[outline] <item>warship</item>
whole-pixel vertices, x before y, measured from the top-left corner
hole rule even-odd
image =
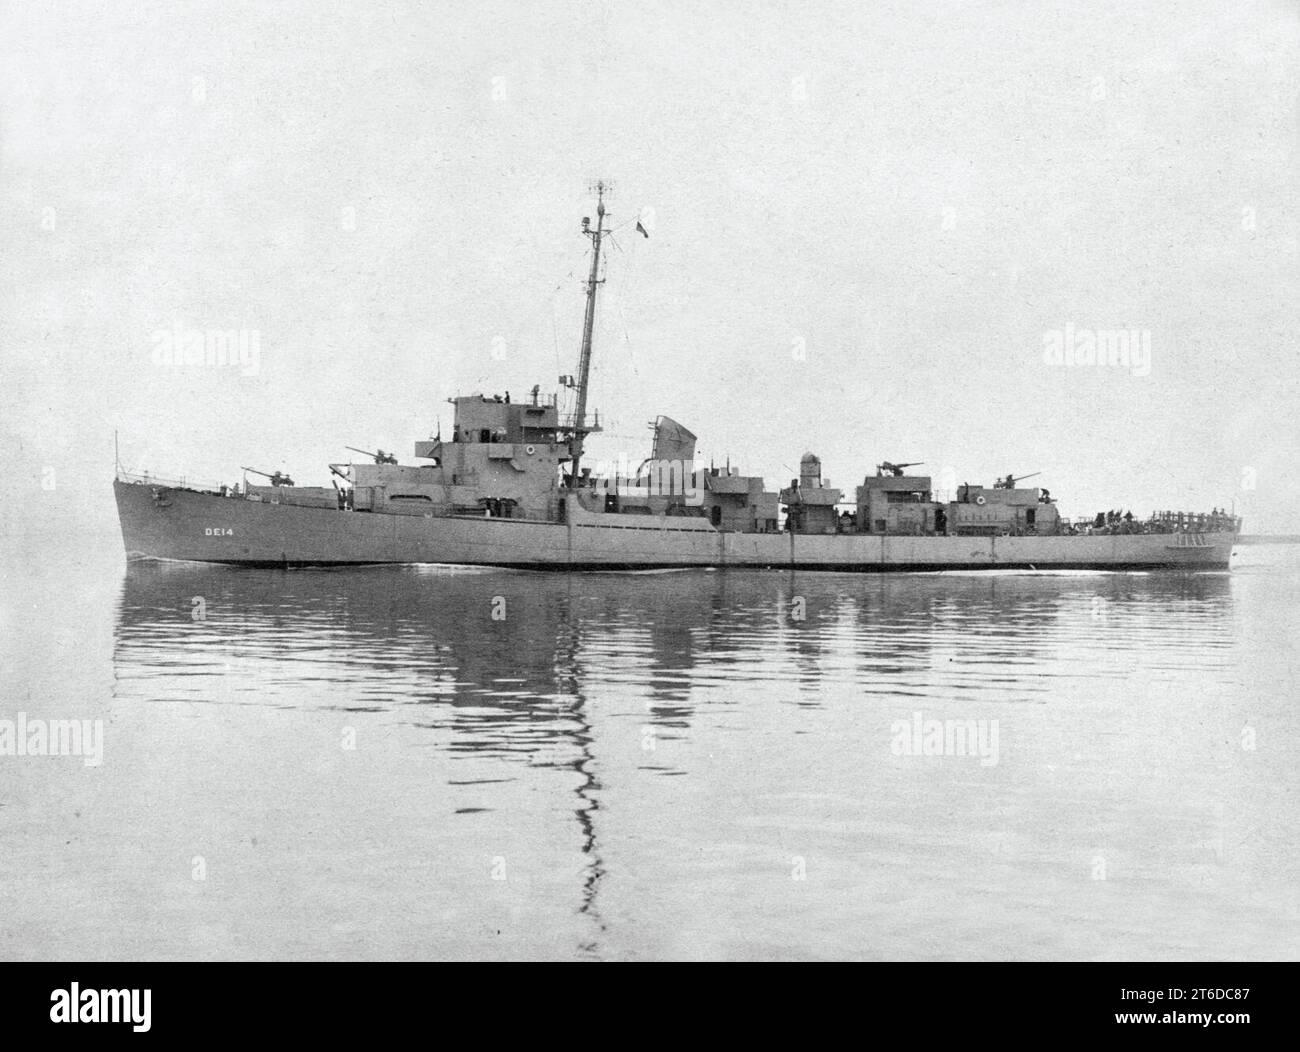
[[[114,489],[127,558],[278,567],[427,563],[569,571],[762,568],[864,572],[980,570],[1224,570],[1242,523],[1228,512],[1155,512],[1144,520],[1115,510],[1074,522],[1058,514],[1057,501],[1046,488],[1020,486],[1031,476],[1008,475],[988,485],[962,484],[951,499],[939,499],[928,475],[910,473],[919,463],[878,462],[849,499],[825,479],[817,455],[803,454],[798,477],[779,490],[734,468],[697,465],[694,433],[668,416],[656,417],[648,458],[601,473],[582,465],[589,437],[601,431],[599,415],[587,409],[603,242],[608,237],[605,184],[597,184],[595,218],[581,220],[591,248],[578,372],[560,378],[557,392],[543,395],[539,384],[523,400],[479,393],[455,397],[453,433],[414,442],[413,464],[401,464],[393,453],[348,448],[365,459],[329,465],[332,486],[299,486],[279,470],[268,475],[247,467],[243,484],[205,487],[116,467]],[[266,485],[247,481],[249,473],[266,479]]]

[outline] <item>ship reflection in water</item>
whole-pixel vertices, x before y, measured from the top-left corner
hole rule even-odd
[[[1294,725],[1278,642],[1242,629],[1261,614],[1269,574],[849,576],[695,572],[559,575],[416,567],[281,572],[137,564],[125,573],[113,658],[115,719],[151,778],[152,832],[193,846],[210,871],[204,890],[159,891],[160,931],[143,949],[184,956],[437,957],[1083,958],[1280,956],[1297,950],[1293,808],[1298,777],[1285,755]]]

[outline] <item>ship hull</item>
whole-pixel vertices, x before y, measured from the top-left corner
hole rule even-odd
[[[1228,568],[1235,534],[1203,533],[1190,545],[1169,534],[974,537],[732,533],[693,519],[616,517],[587,513],[571,502],[568,522],[562,524],[513,519],[378,514],[303,507],[237,499],[192,490],[118,481],[113,483],[127,557],[279,567],[413,563],[477,565],[547,570],[605,570],[748,567],[861,572],[1016,569],[1204,570]]]

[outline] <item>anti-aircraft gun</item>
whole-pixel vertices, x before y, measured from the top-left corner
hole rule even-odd
[[[268,479],[273,487],[286,486],[292,487],[294,483],[291,477],[278,471],[272,473],[268,473],[247,467],[241,467],[243,471],[252,473]]]
[[[372,452],[354,447],[345,446],[348,450],[359,453],[372,458],[373,462],[378,465],[386,464],[397,465],[398,461],[395,455],[384,451],[382,449]]]
[[[1014,489],[1017,483],[1026,479],[1042,474],[1041,471],[1017,477],[1009,473],[1004,479],[1001,478],[994,482],[993,489]]]
[[[886,461],[876,465],[877,475],[879,477],[887,473],[891,474],[895,477],[903,477],[906,468],[917,466],[922,466],[924,462],[899,463],[899,464]]]

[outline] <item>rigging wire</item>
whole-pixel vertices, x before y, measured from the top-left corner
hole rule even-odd
[[[598,388],[596,401],[601,404],[605,404],[608,374],[604,366],[604,358],[593,358],[594,385]],[[613,301],[623,325],[624,345],[630,347],[630,335],[627,328],[626,317],[623,307],[623,297],[620,295]],[[606,231],[605,237],[610,241],[620,254],[631,257],[614,235],[614,231],[626,228],[635,220],[630,220],[619,227]],[[601,280],[606,280],[610,258],[608,254],[602,260],[603,266]],[[633,372],[639,380],[639,371],[629,352],[627,360],[632,361]],[[607,437],[617,437],[606,430],[601,433]],[[602,325],[608,333],[608,320]],[[624,273],[629,276],[631,272],[630,266]]]
[[[627,348],[627,359],[636,378],[640,379],[639,369],[632,353],[631,343],[624,306],[626,301],[624,295],[620,293],[615,301],[623,327],[624,343]],[[631,290],[635,273],[630,261],[635,258],[632,254],[627,252],[611,234],[611,239],[620,253],[628,257],[629,263],[624,272],[625,276],[624,285],[625,290]]]
[[[559,293],[574,277],[581,263],[574,265],[549,294],[530,314],[524,316],[511,335],[510,340],[511,345],[517,344],[521,335],[527,327],[534,324],[544,310],[551,308],[554,328],[558,329],[554,308]],[[485,372],[478,375],[477,382],[490,383],[493,379]],[[559,367],[558,331],[556,331],[556,362]],[[587,258],[587,254],[583,253],[582,262]]]

